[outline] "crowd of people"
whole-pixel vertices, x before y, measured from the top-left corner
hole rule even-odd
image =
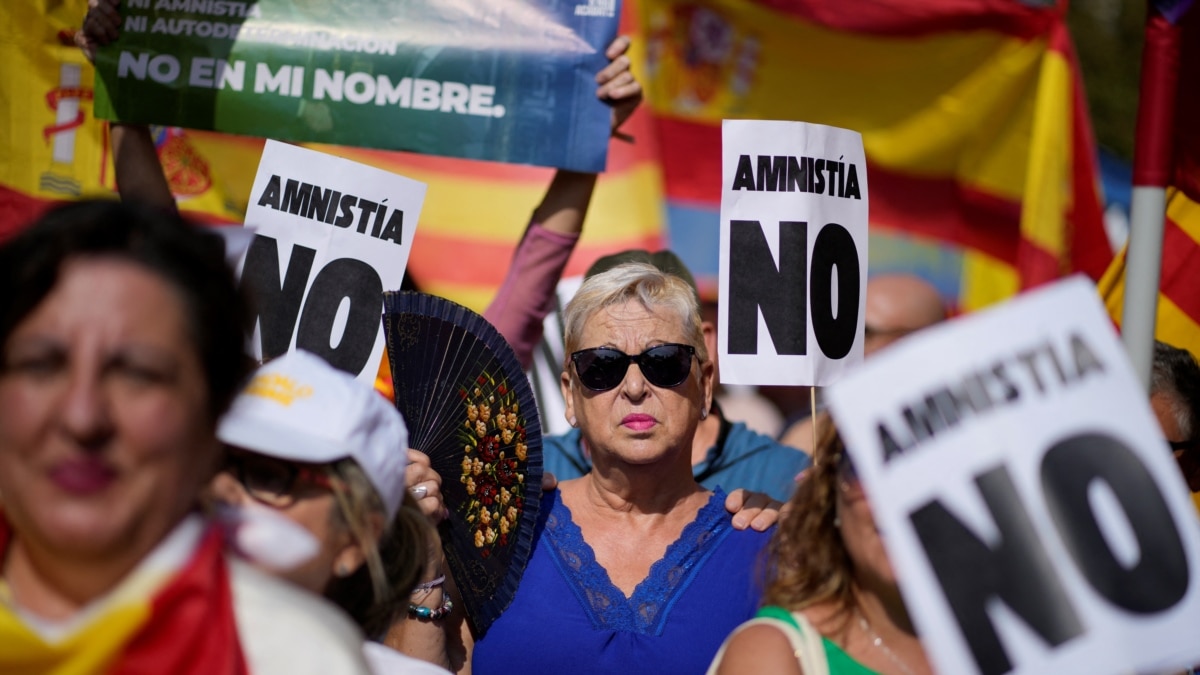
[[[570,433],[544,439],[545,487],[529,560],[512,602],[483,636],[474,636],[438,536],[449,509],[428,456],[409,448],[406,422],[388,399],[309,353],[295,352],[256,366],[243,353],[248,303],[228,266],[221,237],[179,216],[145,126],[113,124],[111,137],[122,201],[84,201],[55,208],[0,247],[0,673],[323,673],[570,672],[923,674],[932,672],[857,474],[833,421],[821,407],[802,410],[773,438],[727,416],[717,401],[716,327],[703,318],[700,295],[689,271],[671,252],[630,251],[597,260],[563,314],[565,352],[560,383]],[[558,171],[533,215],[503,284],[485,314],[528,367],[592,197],[596,175]],[[1200,366],[1188,352],[1158,344],[1149,400],[1191,490],[1200,494]],[[877,276],[867,285],[867,355],[947,317],[937,289],[913,276]],[[629,68],[628,39],[620,37],[606,52],[611,63],[597,75],[598,97],[612,105],[614,135],[638,105],[642,90]],[[78,41],[86,53],[116,36],[121,22],[116,0],[94,0]]]

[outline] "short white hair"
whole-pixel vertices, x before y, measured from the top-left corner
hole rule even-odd
[[[685,336],[686,343],[694,347],[700,363],[709,360],[703,336],[699,310],[693,289],[680,277],[663,272],[651,264],[631,262],[622,264],[586,279],[564,310],[564,342],[566,357],[564,368],[569,364],[570,354],[580,349],[581,337],[587,322],[601,310],[637,299],[650,312],[665,310],[677,317]]]

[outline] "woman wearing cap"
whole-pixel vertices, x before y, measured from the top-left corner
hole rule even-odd
[[[261,366],[218,426],[218,437],[230,447],[226,467],[213,482],[213,492],[221,501],[241,507],[236,542],[244,555],[313,592],[323,594],[350,612],[370,638],[384,639],[392,623],[410,612],[416,617],[440,617],[452,608],[433,577],[418,588],[411,604],[409,598],[425,558],[425,519],[414,506],[404,504],[407,433],[401,414],[372,389],[307,352],[292,352]],[[441,668],[404,656],[377,643],[368,642],[367,655],[376,673],[445,673]],[[302,527],[308,536],[297,540],[295,556],[285,555],[288,542],[278,523],[262,527],[264,507]]]
[[[768,534],[734,530],[720,490],[708,491],[695,482],[691,465],[692,436],[711,406],[713,367],[705,349],[695,297],[686,283],[647,264],[622,265],[586,280],[565,311],[567,357],[561,381],[570,423],[580,429],[592,451],[593,471],[546,495],[532,555],[514,601],[473,648],[472,671],[478,675],[520,668],[533,672],[702,672],[729,631],[753,614],[759,598],[750,573]]]
[[[725,675],[771,673],[790,674],[822,672],[824,664],[831,675],[913,675],[931,672],[930,664],[912,625],[861,485],[831,419],[825,413],[817,426],[821,431],[813,466],[801,483],[771,543],[765,606],[756,619],[737,629],[710,672]]]
[[[168,214],[109,202],[80,202],[56,209],[0,248],[0,571],[0,673],[168,672],[205,674],[365,672],[357,630],[324,602],[225,556],[222,532],[198,513],[198,493],[216,469],[221,450],[214,429],[246,373],[240,321],[246,309],[224,260],[221,241]]]

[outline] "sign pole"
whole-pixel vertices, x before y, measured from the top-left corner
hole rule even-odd
[[[1128,246],[1122,326],[1123,341],[1140,382],[1145,389],[1149,389],[1152,364],[1165,223],[1166,198],[1165,189],[1172,179],[1172,147],[1176,94],[1180,54],[1180,30],[1154,3],[1150,3],[1145,34],[1132,193],[1130,237]]]

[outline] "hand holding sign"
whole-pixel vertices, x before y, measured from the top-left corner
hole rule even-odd
[[[96,51],[96,116],[131,123],[154,123],[290,140],[333,143],[551,166],[587,172],[604,170],[608,140],[609,111],[595,99],[592,75],[604,66],[603,48],[615,37],[619,5],[615,0],[494,2],[485,6],[432,0],[397,3],[386,0],[299,3],[288,0],[157,1],[127,0],[120,6],[120,40]],[[92,0],[103,4],[93,13],[93,36],[114,37],[112,0]]]
[[[718,336],[722,383],[825,386],[862,358],[868,220],[866,166],[860,134],[847,130],[798,122],[726,120],[723,125],[719,327]]]
[[[318,354],[337,367],[371,384],[384,349],[381,322],[384,291],[400,287],[425,193],[424,184],[352,161],[269,140],[264,149],[246,217],[246,225],[258,228],[242,265],[241,278],[255,298],[258,312],[248,330],[253,333],[252,344],[255,358],[269,358],[299,348]]]
[[[1200,534],[1186,489],[1092,286],[1077,278],[1018,299],[999,309],[928,330],[922,338],[885,350],[829,390],[831,407],[867,491],[909,610],[940,673],[1125,672],[1163,670],[1200,662],[1194,627],[1200,619]]]

